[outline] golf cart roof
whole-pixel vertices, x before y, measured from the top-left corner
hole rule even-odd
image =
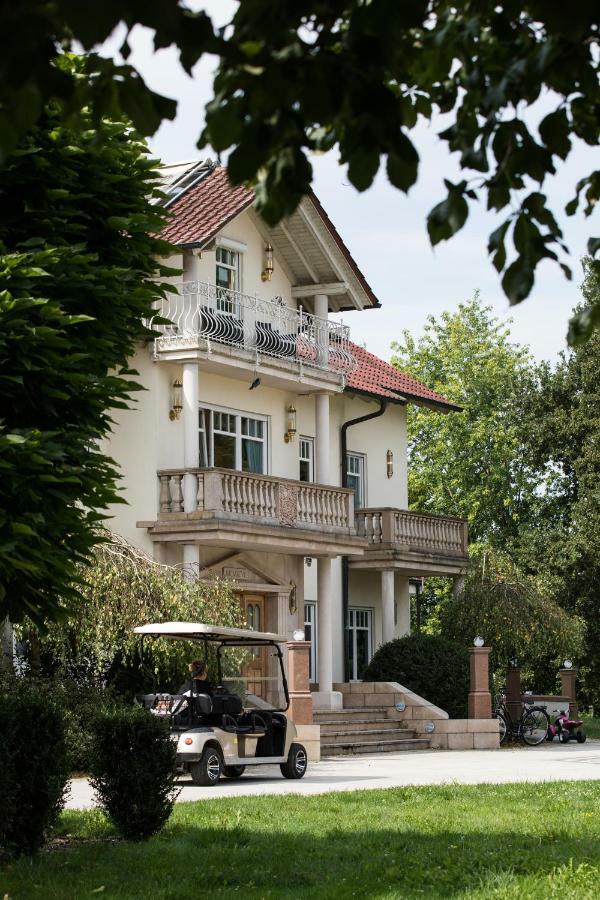
[[[247,629],[242,629],[187,622],[166,622],[143,625],[134,628],[135,632],[142,635],[153,635],[173,639],[186,639],[191,640],[239,643],[246,642],[250,644],[264,643],[284,643],[288,641],[288,636],[273,633],[254,631]]]

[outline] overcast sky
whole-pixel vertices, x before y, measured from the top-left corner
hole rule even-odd
[[[571,253],[574,282],[568,282],[555,264],[545,262],[539,267],[534,290],[527,301],[510,309],[486,252],[487,238],[496,220],[482,209],[473,210],[465,228],[449,242],[431,249],[424,222],[430,208],[446,196],[442,178],[457,179],[457,165],[436,134],[444,128],[441,120],[419,129],[414,136],[421,160],[418,183],[407,196],[390,186],[382,171],[371,189],[360,195],[349,183],[334,151],[314,159],[315,190],[383,306],[367,313],[348,313],[345,317],[354,338],[365,342],[369,350],[388,360],[391,342],[406,328],[418,336],[428,316],[454,309],[477,290],[500,318],[513,317],[512,333],[515,340],[529,345],[537,358],[554,359],[563,348],[570,311],[579,298],[580,262],[589,235],[594,234],[595,220],[557,215]],[[203,122],[203,107],[211,95],[214,59],[205,58],[196,66],[191,79],[183,72],[172,49],[153,53],[151,32],[137,28],[130,40],[133,51],[130,60],[142,73],[150,87],[179,101],[177,120],[164,124],[150,141],[152,151],[166,162],[198,158],[202,155],[195,146]],[[574,183],[596,163],[592,149],[579,145],[556,177],[544,185],[557,214],[572,195]],[[218,25],[227,22],[236,4],[230,0],[193,2],[188,5],[206,9]],[[112,53],[121,41],[117,34],[105,50]]]

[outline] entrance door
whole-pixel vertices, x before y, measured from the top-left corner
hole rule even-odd
[[[372,657],[372,610],[365,608],[348,608],[347,632],[349,667],[350,680],[354,681],[361,680],[364,670]]]
[[[252,657],[243,667],[243,673],[247,680],[247,691],[266,700],[267,652],[265,647],[251,649]],[[263,595],[243,594],[241,600],[242,607],[244,611],[247,627],[252,630],[259,631],[266,631],[265,612],[265,599]]]

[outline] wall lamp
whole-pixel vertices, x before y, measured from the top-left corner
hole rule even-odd
[[[172,384],[171,397],[171,408],[169,414],[170,421],[179,420],[183,406],[182,405],[182,383],[180,379],[175,379]]]
[[[388,449],[386,455],[386,470],[388,479],[392,478],[394,470],[393,467],[393,451],[390,449]]]
[[[261,274],[261,278],[263,282],[271,281],[271,278],[274,270],[273,247],[268,241],[264,249],[264,260],[265,258],[264,268]]]
[[[293,404],[289,406],[287,413],[287,430],[284,435],[284,439],[287,444],[294,441],[297,432],[296,423],[296,409]]]

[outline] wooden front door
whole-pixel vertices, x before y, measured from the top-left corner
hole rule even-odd
[[[252,658],[244,664],[243,673],[247,679],[247,691],[266,700],[267,652],[267,647],[252,648]],[[247,627],[252,630],[259,631],[266,631],[265,612],[265,596],[256,594],[242,594],[241,601]]]

